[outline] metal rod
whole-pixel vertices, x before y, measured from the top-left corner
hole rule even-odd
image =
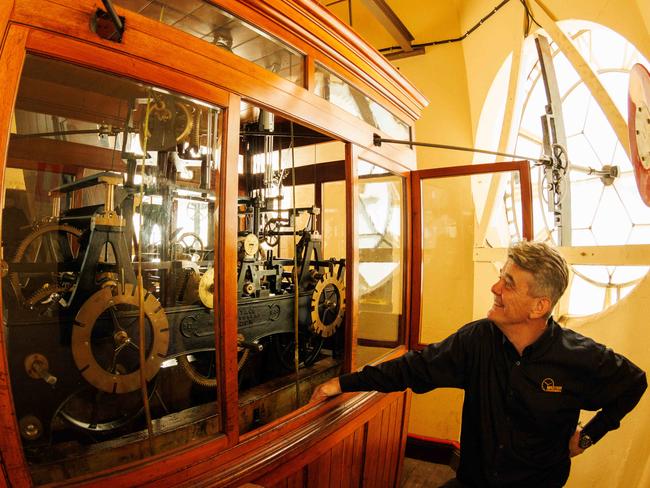
[[[244,131],[240,132],[240,136],[270,136],[286,138],[291,138],[293,137],[303,139],[333,140],[331,137],[319,135],[308,134],[300,135],[301,134],[295,135],[285,133],[262,131]]]
[[[110,0],[102,0],[102,2],[107,11],[116,29],[119,34],[121,40],[121,36],[124,31],[124,26],[121,19],[117,14]]]
[[[544,158],[532,158],[532,157],[481,149],[431,143],[381,138],[378,134],[373,134],[373,141],[374,145],[379,147],[383,143],[400,144],[404,145],[428,147],[477,153],[481,153],[500,156],[513,158],[521,160],[544,162],[548,160]]]

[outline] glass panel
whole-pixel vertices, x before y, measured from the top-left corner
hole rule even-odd
[[[198,38],[231,52],[301,86],[303,85],[304,60],[305,56],[273,37],[205,0],[176,1],[168,0],[154,0],[150,1],[134,0],[114,0],[115,4],[165,24],[170,25]]]
[[[240,432],[247,432],[289,413],[308,402],[313,386],[340,373],[344,346],[345,300],[345,247],[338,244],[345,234],[345,194],[337,195],[337,201],[323,198],[323,183],[345,179],[344,161],[327,159],[326,146],[334,144],[341,150],[343,145],[264,110],[244,102],[241,111],[239,220],[238,307]],[[341,222],[331,225],[333,211]]]
[[[359,165],[359,202],[358,225],[359,257],[359,318],[357,358],[356,366],[361,366],[375,359],[397,345],[403,310],[403,286],[404,272],[403,221],[403,178],[392,174],[382,168],[362,161]]]
[[[480,174],[432,178],[421,181],[422,229],[422,250],[421,313],[419,342],[425,344],[442,340],[452,331],[473,320],[474,288],[474,236],[472,231],[484,210],[491,178],[502,174],[501,183],[520,201],[514,210],[511,206],[508,213],[494,209],[488,228],[488,240],[493,239],[497,242],[510,241],[514,227],[522,228],[521,211],[521,194],[518,171],[491,174]],[[479,293],[489,295],[489,289],[480,289]]]
[[[379,129],[396,139],[408,140],[410,135],[409,126],[351,84],[339,77],[318,63],[315,63],[315,94],[331,102],[354,116]]]
[[[215,252],[214,219],[217,196],[211,187],[217,171],[220,109],[194,100],[100,72],[28,55],[22,73],[8,153],[3,214],[2,243],[10,274],[3,281],[4,326],[14,402],[26,457],[36,484],[55,482],[107,468],[204,439],[222,430],[215,367],[217,363],[212,292],[211,274]]]

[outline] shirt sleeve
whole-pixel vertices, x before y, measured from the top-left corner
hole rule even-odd
[[[592,364],[596,366],[595,373],[586,396],[585,410],[600,410],[582,430],[595,442],[599,441],[607,432],[618,428],[623,417],[636,406],[647,387],[646,374],[632,362],[608,348],[600,346]]]
[[[464,387],[467,368],[467,361],[472,355],[467,353],[470,343],[468,336],[472,333],[470,325],[464,327],[441,342],[431,344],[421,351],[410,351],[400,357],[374,366],[368,365],[358,372],[342,375],[340,381],[342,391],[376,391],[387,392],[400,391],[410,388],[416,393],[423,393],[438,387]]]

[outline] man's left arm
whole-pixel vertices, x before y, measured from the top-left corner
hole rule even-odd
[[[608,432],[618,428],[623,417],[636,406],[647,387],[646,373],[639,368],[625,357],[602,345],[598,345],[593,358],[591,377],[587,382],[588,387],[583,408],[587,410],[599,410],[597,414],[585,425],[581,432],[577,430],[571,441],[577,445],[579,453],[593,443],[597,442]]]

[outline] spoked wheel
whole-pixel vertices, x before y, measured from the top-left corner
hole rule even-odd
[[[203,254],[204,248],[203,242],[198,234],[192,232],[188,232],[182,234],[176,238],[173,245],[174,251],[174,259],[186,259],[195,262],[201,260]]]
[[[16,251],[13,262],[18,263],[36,263],[45,265],[50,264],[69,263],[76,259],[79,248],[79,240],[83,231],[68,225],[49,222],[38,226],[21,242]],[[61,295],[67,291],[76,278],[73,272],[48,272],[33,274],[14,272],[9,275],[11,285],[19,302],[29,308],[37,304],[48,300],[53,293]]]
[[[295,369],[294,364],[295,334],[293,333],[284,333],[276,334],[272,336],[273,349],[277,359],[284,369],[292,371]],[[317,335],[303,332],[299,332],[299,346],[298,350],[299,362],[299,367],[307,367],[312,365],[318,357],[323,344],[323,338]]]
[[[125,394],[117,394],[109,393],[87,386],[77,391],[64,400],[57,410],[57,414],[74,426],[83,430],[99,433],[107,433],[126,426],[141,416],[144,410],[142,403],[142,396],[140,392],[136,391]],[[156,386],[152,383],[148,384],[149,398],[153,396]]]
[[[217,380],[216,353],[209,351],[199,352],[178,356],[177,360],[184,373],[191,379],[193,383],[205,388],[213,388],[217,386]],[[243,368],[249,356],[250,350],[243,348],[238,348],[238,372]]]
[[[140,341],[139,318],[138,308],[139,304],[138,288],[131,284],[118,284],[101,289],[86,300],[80,309],[73,323],[71,342],[73,358],[79,371],[86,381],[97,389],[107,393],[128,393],[140,389],[140,368],[144,368],[144,376],[148,382],[157,374],[166,355],[170,339],[169,325],[164,310],[154,296],[147,293],[144,298],[144,339]],[[140,345],[143,341],[145,348],[145,363],[140,365]]]

